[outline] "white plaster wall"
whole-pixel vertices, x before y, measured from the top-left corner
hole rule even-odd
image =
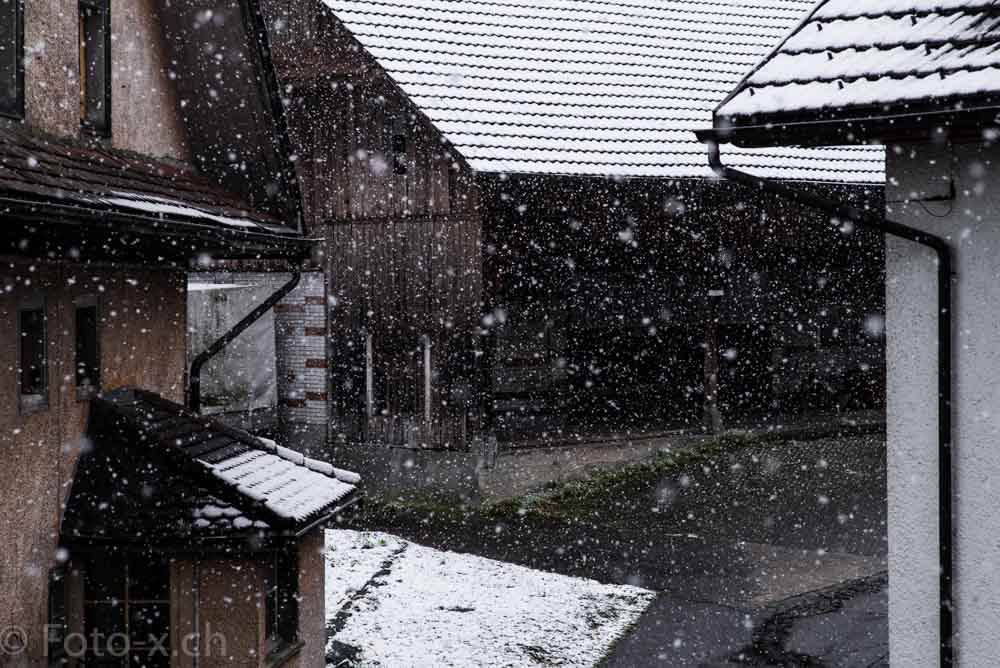
[[[996,666],[1000,607],[1000,443],[1000,233],[1000,148],[975,145],[914,145],[888,151],[886,196],[889,217],[951,239],[955,248],[956,274],[955,371],[955,437],[957,545],[957,651],[960,666]],[[936,340],[936,266],[934,254],[913,243],[891,238],[887,245],[887,326],[889,477],[890,651],[893,666],[937,666],[938,642]],[[947,193],[950,178],[954,178],[958,198],[952,203],[932,202],[921,205],[910,200]]]

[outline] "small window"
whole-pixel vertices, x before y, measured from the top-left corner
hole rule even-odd
[[[392,118],[391,152],[393,159],[393,173],[397,175],[403,175],[407,174],[407,147],[408,143],[406,119],[402,116],[396,116]]]
[[[96,134],[106,136],[110,134],[111,127],[110,106],[111,99],[110,16],[109,6],[106,0],[88,0],[79,5],[79,57],[80,69],[79,88],[81,126]]]
[[[87,556],[84,572],[84,636],[89,639],[83,664],[87,666],[142,666],[146,668],[168,668],[170,664],[170,561],[161,554],[136,552],[127,554],[110,551]]]
[[[46,337],[46,321],[44,305],[18,309],[18,334],[19,340],[18,375],[19,397],[22,411],[33,411],[47,406],[47,374]]]
[[[24,110],[23,31],[23,0],[0,0],[0,114],[22,118]]]
[[[298,578],[297,551],[293,548],[278,549],[268,561],[264,579],[265,593],[265,607],[266,653],[270,654],[296,641],[298,625]]]
[[[76,385],[78,397],[88,397],[100,390],[100,361],[98,308],[96,304],[77,305],[75,312],[75,369]]]
[[[49,666],[60,666],[65,664],[67,650],[68,620],[66,597],[66,570],[61,568],[50,570],[49,580],[48,615],[47,637]]]

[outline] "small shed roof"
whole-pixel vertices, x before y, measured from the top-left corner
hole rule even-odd
[[[477,171],[486,172],[667,177],[700,177],[710,174],[704,152],[691,131],[706,125],[714,107],[812,6],[812,0],[661,0],[623,0],[612,3],[594,0],[324,0],[338,18]],[[866,147],[814,150],[778,149],[729,155],[732,164],[755,168],[762,175],[796,179],[881,182],[883,173],[881,151]]]
[[[356,493],[359,476],[204,417],[188,413],[183,407],[142,390],[122,389],[93,400],[88,432],[93,446],[81,456],[62,527],[64,541],[89,540],[154,543],[167,540],[255,537],[300,531],[348,504]]]
[[[1000,5],[994,0],[826,0],[819,3],[790,35],[741,83],[716,111],[716,127],[733,128],[797,123],[801,124],[854,121],[856,126],[878,117],[950,112],[993,103],[1000,92]]]

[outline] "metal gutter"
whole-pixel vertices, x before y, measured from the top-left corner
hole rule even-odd
[[[952,355],[952,294],[953,262],[951,245],[943,238],[903,224],[786,185],[780,182],[762,178],[725,166],[722,162],[719,142],[727,137],[724,132],[705,131],[698,133],[699,139],[707,145],[710,167],[722,178],[825,212],[831,216],[920,244],[933,250],[937,254],[938,264],[938,462],[939,601],[940,665],[947,668],[954,665],[953,601],[952,596],[954,581],[952,462]]]
[[[974,136],[981,140],[981,129],[1000,125],[1000,105],[993,103],[956,105],[937,104],[933,107],[914,110],[912,105],[904,109],[887,109],[878,105],[853,110],[854,116],[807,119],[797,113],[776,113],[751,116],[749,124],[740,124],[737,118],[723,114],[715,116],[716,123],[723,126],[695,132],[703,144],[713,140],[748,148],[773,146],[775,134],[779,133],[784,141],[793,136],[796,146],[838,146],[846,144],[883,143],[895,136],[903,136],[912,139],[913,132],[919,132],[925,137],[933,137],[956,126],[976,129]]]
[[[195,413],[199,413],[201,404],[200,377],[202,368],[207,361],[220,352],[231,342],[247,329],[288,294],[297,287],[301,277],[301,272],[296,271],[292,273],[291,279],[255,308],[233,327],[214,342],[204,351],[195,357],[191,364],[189,380],[188,397],[188,408]]]
[[[269,246],[286,245],[301,248],[302,252],[288,255],[295,257],[307,257],[308,249],[319,240],[304,237],[290,229],[288,234],[277,233],[260,226],[252,230],[196,221],[192,219],[166,218],[112,209],[99,208],[80,204],[69,204],[0,195],[0,204],[10,205],[12,213],[16,210],[20,218],[35,218],[52,223],[52,210],[61,211],[67,225],[80,225],[79,220],[85,217],[89,220],[102,225],[104,229],[120,235],[123,230],[114,226],[113,220],[146,225],[138,234],[168,238],[183,235],[206,241],[225,242],[231,245],[235,242],[264,244]],[[0,212],[0,217],[7,216],[6,212]]]

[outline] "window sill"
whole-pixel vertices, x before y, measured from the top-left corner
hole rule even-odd
[[[292,659],[299,655],[306,642],[300,640],[293,642],[283,642],[279,645],[271,650],[266,656],[263,663],[263,668],[279,668],[285,665]]]
[[[49,408],[48,398],[43,395],[21,395],[19,399],[19,412],[21,416],[28,416],[45,411]]]
[[[79,402],[87,401],[96,397],[99,393],[99,388],[96,386],[76,386],[76,400]]]

